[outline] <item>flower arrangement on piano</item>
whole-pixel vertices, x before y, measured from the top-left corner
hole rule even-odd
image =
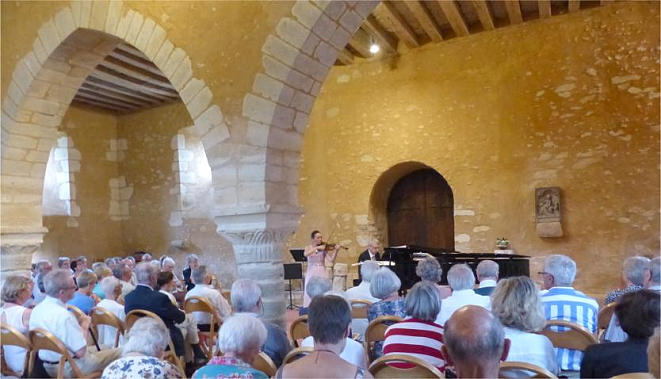
[[[509,248],[510,244],[510,243],[507,239],[503,237],[504,238],[497,238],[496,247],[501,250],[505,250]]]

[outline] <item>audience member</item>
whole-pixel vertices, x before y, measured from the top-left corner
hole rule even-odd
[[[131,277],[128,281],[134,288],[137,284],[137,278],[134,270],[136,266],[136,262],[135,258],[131,256],[128,256],[122,260],[129,268],[130,273]]]
[[[313,298],[310,304],[308,324],[311,334],[314,340],[314,351],[310,354],[291,363],[281,367],[276,377],[287,378],[312,378],[316,377],[331,378],[372,378],[371,374],[365,370],[349,363],[340,357],[346,343],[351,319],[350,307],[345,299],[334,295],[326,295]]]
[[[566,255],[550,255],[545,262],[545,270],[542,274],[547,291],[541,294],[546,320],[562,320],[574,323],[582,326],[592,333],[596,332],[597,324],[598,304],[595,300],[576,290],[572,287],[576,274],[576,263]],[[555,350],[559,369],[564,370],[579,371],[583,353],[581,351],[559,348]]]
[[[229,304],[219,291],[211,287],[211,275],[207,270],[207,266],[201,265],[194,269],[191,276],[196,286],[186,294],[185,299],[195,296],[204,298],[210,302],[216,312],[215,316],[218,320],[222,320],[231,314],[231,308]],[[211,318],[208,313],[198,312],[192,312],[197,323],[199,330],[204,331],[210,331],[210,326]]]
[[[202,364],[206,362],[206,357],[200,346],[200,343],[197,324],[192,313],[186,313],[184,322],[175,324],[181,331],[185,344],[185,358],[188,363],[195,358],[196,362]],[[173,279],[175,275],[171,272],[167,271],[162,271],[158,273],[157,284],[155,289],[166,295],[174,306],[178,306],[175,296],[171,293],[175,290],[176,285]],[[159,262],[157,261],[151,261],[150,264],[154,262]]]
[[[661,353],[660,344],[661,340],[660,329],[661,328],[657,327],[653,335],[649,340],[647,351],[648,362],[649,372],[653,378],[661,378],[661,366],[660,361]]]
[[[441,353],[441,348],[443,344],[443,327],[434,322],[441,307],[441,302],[436,285],[432,282],[424,280],[417,283],[409,290],[405,300],[407,318],[403,321],[389,326],[385,334],[383,349],[383,354],[400,354],[409,355],[421,359],[438,368],[443,373],[445,369],[445,362]],[[402,368],[412,368],[412,364],[400,363],[395,363],[391,366]]]
[[[135,290],[125,296],[125,312],[126,314],[135,309],[142,309],[155,313],[162,319],[169,330],[171,338],[175,348],[176,355],[181,356],[185,354],[183,334],[174,324],[184,322],[185,317],[185,313],[179,310],[176,306],[172,304],[169,297],[153,289],[157,283],[157,273],[151,265],[147,263],[142,263],[136,266],[136,276],[138,283]]]
[[[101,280],[99,286],[101,290],[104,294],[104,298],[97,305],[97,307],[102,308],[112,313],[122,321],[125,321],[125,317],[124,306],[118,303],[117,300],[121,293],[121,284],[119,280],[113,276],[108,276]],[[105,325],[98,325],[98,341],[99,345],[105,348],[114,346],[117,329],[113,327]],[[123,336],[120,335],[119,343],[123,345]]]
[[[33,283],[31,279],[26,276],[18,275],[10,275],[6,279],[3,285],[1,295],[3,304],[0,310],[0,320],[4,323],[15,328],[27,337],[28,334],[29,322],[32,310],[23,306],[29,301],[31,295]],[[19,374],[23,372],[26,355],[27,350],[17,346],[6,345],[2,347],[4,360],[9,368],[13,371]]]
[[[236,314],[226,319],[220,329],[218,335],[218,349],[225,355],[212,358],[207,365],[199,369],[193,374],[193,378],[269,378],[266,374],[256,369],[252,368],[251,364],[259,352],[267,337],[267,330],[258,318],[246,314]]]
[[[163,271],[172,272],[173,274],[173,279],[176,285],[176,289],[179,290],[184,290],[184,284],[177,276],[174,271],[176,263],[175,262],[171,257],[165,256],[164,256],[161,261],[161,270]]]
[[[362,280],[359,285],[351,288],[346,291],[347,298],[350,300],[367,300],[373,303],[379,301],[379,299],[372,296],[370,290],[370,285],[371,279],[374,273],[379,270],[379,266],[375,261],[367,260],[361,264],[360,269]],[[362,342],[368,323],[367,318],[352,318],[351,326],[354,333],[358,333],[359,338]]]
[[[441,280],[442,274],[442,269],[439,263],[435,258],[431,257],[426,257],[418,262],[416,269],[416,275],[424,281],[434,284],[439,292],[440,299],[444,299],[450,296],[452,292],[448,286],[442,286],[438,284]]]
[[[465,305],[474,305],[483,307],[489,309],[490,305],[490,301],[489,297],[476,294],[473,288],[475,284],[475,276],[469,266],[465,264],[454,264],[450,269],[447,276],[448,282],[452,290],[452,294],[442,301],[441,309],[436,319],[436,323],[440,325],[444,325],[446,321],[450,318],[455,310]]]
[[[103,370],[102,379],[146,378],[157,379],[183,378],[182,374],[178,368],[162,358],[169,341],[168,329],[161,321],[145,317],[137,320],[127,334],[127,340],[121,349],[122,357],[113,362]]]
[[[347,362],[363,369],[367,369],[368,365],[367,358],[363,344],[350,337],[351,333],[351,328],[350,332],[346,339],[346,343],[339,356]],[[301,347],[305,347],[314,348],[314,337],[310,335],[301,341]],[[350,304],[344,292],[334,291],[329,291],[323,295],[326,296],[336,296],[344,299],[350,307]]]
[[[87,374],[104,369],[107,365],[119,356],[119,349],[108,349],[96,352],[96,349],[87,350],[87,337],[91,319],[84,315],[80,325],[74,315],[66,309],[65,303],[71,299],[76,289],[70,271],[66,269],[58,269],[50,272],[44,278],[44,284],[47,296],[43,301],[34,308],[29,323],[30,331],[39,328],[48,331],[60,340],[70,352],[77,366],[83,374]],[[51,377],[56,376],[61,355],[52,351],[42,350],[38,354],[44,364],[44,368]],[[64,376],[73,377],[71,366],[68,361],[64,367]]]
[[[605,299],[605,305],[617,301],[618,297],[624,294],[636,291],[642,289],[648,284],[651,275],[650,268],[650,259],[640,256],[634,256],[626,259],[623,264],[622,278],[626,287],[622,289],[617,289],[608,293]]]
[[[141,258],[141,262],[151,262],[153,259],[152,255],[150,253],[146,252],[142,254]]]
[[[661,257],[654,257],[650,262],[650,280],[647,286],[648,290],[653,290],[659,292],[661,291]]]
[[[401,281],[394,272],[389,269],[384,267],[373,274],[370,284],[370,291],[372,296],[381,300],[372,304],[369,308],[368,313],[368,320],[370,322],[379,317],[388,315],[392,316],[405,317],[406,313],[404,300],[399,297],[398,292],[401,286]]]
[[[480,295],[486,296],[490,296],[496,287],[499,276],[499,267],[497,263],[492,260],[483,260],[477,265],[476,270],[477,278],[479,282],[479,286],[474,292]]]
[[[199,257],[195,254],[191,254],[186,257],[186,267],[183,271],[183,278],[189,292],[195,285],[191,279],[192,270],[199,268]]]
[[[74,277],[76,278],[84,271],[88,269],[87,264],[87,258],[84,256],[79,256],[72,262],[71,263],[71,267],[74,271]]]
[[[100,282],[105,278],[113,275],[112,270],[103,263],[95,269],[94,268],[94,272],[97,277],[97,282],[92,292],[100,299],[103,300],[105,296],[103,291],[100,286]]]
[[[104,260],[104,262],[108,268],[112,271],[118,263],[118,261],[117,259],[113,257],[114,258],[108,258]]]
[[[263,312],[262,294],[261,289],[255,280],[248,279],[239,279],[232,284],[231,291],[231,299],[233,311],[237,314],[241,313],[250,315],[261,320],[267,331],[267,336],[265,341],[261,348],[271,359],[278,368],[281,365],[284,358],[291,348],[286,332],[280,327],[274,324],[261,319]]]
[[[127,294],[135,290],[135,286],[130,283],[132,275],[132,271],[129,264],[125,261],[124,261],[116,265],[115,269],[113,270],[113,274],[116,278],[120,280],[122,287],[121,293],[122,297],[126,297]]]
[[[558,375],[555,351],[552,342],[545,336],[534,333],[543,329],[546,321],[540,297],[534,283],[530,278],[523,276],[502,279],[491,295],[491,307],[492,313],[501,323],[504,327],[505,335],[511,342],[507,361],[525,362],[545,368],[553,374]],[[520,376],[530,376],[529,373],[523,372]]]
[[[473,305],[468,305],[460,308],[455,311],[445,325],[444,330],[444,343],[442,350],[446,364],[454,366],[458,378],[499,378],[499,371],[500,361],[505,360],[509,350],[509,340],[505,338],[503,327],[497,319],[485,308]]]
[[[649,339],[654,333],[655,328],[659,327],[660,317],[660,296],[658,292],[647,290],[638,290],[638,291],[626,293],[619,297],[615,309],[615,313],[623,330],[627,333],[628,337],[627,341],[623,342],[606,343],[589,346],[585,351],[580,368],[581,378],[611,377],[622,374],[648,371],[647,350]]]
[[[311,299],[317,296],[320,296],[327,292],[331,290],[332,284],[330,280],[326,278],[317,276],[312,276],[308,281],[308,283],[305,287],[308,297]],[[302,316],[308,314],[308,307],[299,307],[299,316]]]
[[[49,260],[41,260],[36,263],[35,270],[35,275],[33,281],[34,284],[32,290],[32,299],[31,304],[36,305],[44,299],[46,295],[43,290],[41,290],[38,284],[41,279],[43,282],[43,276],[50,272],[53,268]]]
[[[73,275],[73,270],[71,270],[71,261],[69,257],[59,257],[58,260],[57,265],[59,269],[62,269],[69,270],[70,274]]]
[[[79,273],[77,281],[78,290],[74,294],[73,298],[68,301],[67,304],[75,306],[88,316],[91,310],[96,304],[98,300],[92,293],[92,291],[97,281],[97,276],[90,270],[86,269]]]

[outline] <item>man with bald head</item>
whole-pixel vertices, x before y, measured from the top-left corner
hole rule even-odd
[[[505,360],[509,351],[510,341],[506,339],[502,325],[489,311],[482,307],[473,305],[467,305],[456,310],[444,325],[444,343],[442,351],[446,364],[454,366],[458,378],[498,378],[500,362]]]

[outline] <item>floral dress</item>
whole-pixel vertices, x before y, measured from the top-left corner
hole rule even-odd
[[[404,318],[406,317],[405,301],[401,299],[388,301],[381,301],[371,304],[368,310],[368,321],[371,322],[375,319],[382,316],[396,316]],[[383,355],[383,341],[378,341],[374,343],[374,347],[368,353],[370,356],[371,360],[377,359]]]
[[[268,379],[268,376],[261,371],[255,369],[250,365],[237,358],[221,356],[215,356],[205,366],[198,369],[192,376],[193,379],[230,379]]]
[[[145,356],[128,356],[119,359],[113,362],[105,368],[102,374],[102,379],[131,379],[135,378],[154,379],[158,379],[183,378],[182,374],[177,367],[168,362],[155,357]]]

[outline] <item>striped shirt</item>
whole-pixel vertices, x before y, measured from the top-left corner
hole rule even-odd
[[[541,299],[544,305],[545,316],[547,320],[562,320],[574,323],[582,326],[589,330],[591,333],[595,333],[597,327],[598,303],[593,299],[578,291],[571,287],[554,287],[544,293],[541,293]],[[556,351],[558,366],[563,370],[579,371],[583,355],[582,351],[561,348]]]
[[[445,368],[445,362],[441,354],[441,348],[443,344],[443,327],[433,322],[425,321],[413,318],[408,318],[400,322],[392,325],[386,330],[383,351],[384,355],[393,353],[402,354],[413,356],[423,360],[433,365],[443,372]],[[410,368],[414,365],[403,363],[393,363],[392,366],[400,368]]]

